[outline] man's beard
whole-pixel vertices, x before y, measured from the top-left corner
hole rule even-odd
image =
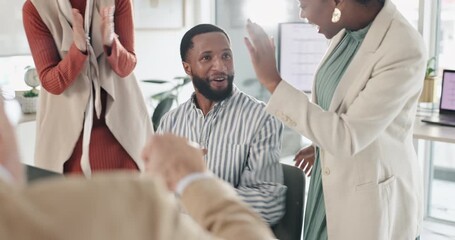
[[[227,78],[228,84],[226,88],[221,90],[213,90],[210,86],[210,81],[208,78],[204,79],[199,77],[195,75],[192,76],[192,81],[194,86],[198,91],[200,93],[206,98],[212,101],[219,102],[225,99],[231,95],[233,88],[233,83],[234,75],[227,75]]]

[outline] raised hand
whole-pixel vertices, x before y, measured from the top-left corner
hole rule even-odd
[[[245,37],[244,41],[249,52],[257,77],[261,83],[272,93],[281,80],[281,78],[278,72],[276,64],[275,51],[275,46],[273,38],[268,36],[263,29],[259,25],[248,20],[246,27],[250,38]]]
[[[203,159],[203,150],[195,145],[190,143],[187,139],[170,134],[165,134],[161,135],[155,134],[150,139],[143,150],[142,155],[145,165],[146,173],[162,177],[170,190],[174,192],[178,182],[184,177],[192,173],[202,172],[206,171],[205,163]]]
[[[315,150],[314,146],[311,145],[302,149],[296,154],[294,160],[296,168],[297,167],[303,170],[307,176],[311,176],[311,171],[313,167],[315,159]]]
[[[100,10],[100,14],[102,18],[101,24],[102,40],[104,45],[110,47],[111,47],[115,37],[118,37],[115,33],[114,26],[114,18],[115,6],[108,6],[110,7],[105,7]]]
[[[84,30],[84,21],[82,16],[79,10],[73,8],[72,10],[73,24],[72,28],[73,32],[73,39],[76,46],[81,52],[86,52],[87,50],[87,41],[86,34]]]

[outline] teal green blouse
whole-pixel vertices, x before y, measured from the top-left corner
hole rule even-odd
[[[320,68],[315,77],[315,86],[317,101],[318,105],[324,110],[328,110],[334,93],[345,71],[361,44],[365,36],[369,29],[369,25],[365,28],[354,32],[347,30],[343,38]],[[315,162],[312,171],[305,213],[304,228],[304,240],[328,240],[327,230],[326,214],[321,174],[321,165],[319,157],[319,150],[317,147]]]

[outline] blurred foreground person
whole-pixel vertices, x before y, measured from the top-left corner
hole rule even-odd
[[[52,179],[36,182],[28,186],[24,185],[24,171],[20,162],[13,128],[7,118],[0,99],[0,239],[34,239],[38,240],[59,239],[120,239],[150,239],[154,240],[187,239],[271,239],[275,238],[264,221],[241,202],[233,188],[208,174],[205,168],[202,151],[188,143],[186,139],[171,135],[153,136],[144,149],[143,154],[147,171],[143,176],[129,173],[112,173],[96,174],[89,180],[79,176]],[[174,197],[163,185],[163,180],[171,191],[175,189],[180,198],[181,203],[191,217],[186,217],[180,213]]]

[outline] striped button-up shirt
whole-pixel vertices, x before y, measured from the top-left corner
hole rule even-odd
[[[195,103],[195,94],[189,100],[175,109],[167,113],[162,119],[157,132],[170,132],[187,138],[192,141],[196,142],[208,150],[205,159],[208,169],[220,178],[228,182],[232,185],[243,200],[252,206],[270,225],[277,223],[285,213],[285,196],[286,188],[283,184],[283,173],[280,163],[281,137],[283,126],[276,118],[265,112],[265,104],[242,92],[234,87],[233,94],[223,101],[216,103],[205,117]]]

